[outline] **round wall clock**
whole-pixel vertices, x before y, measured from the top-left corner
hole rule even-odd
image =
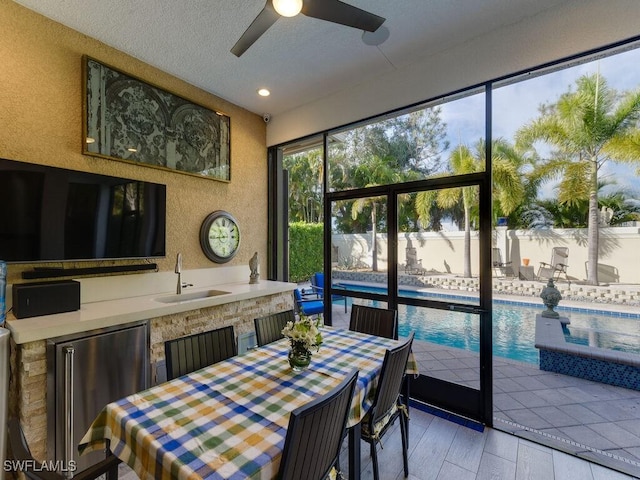
[[[213,212],[206,217],[202,224],[200,231],[200,241],[202,249],[206,256],[211,260],[217,263],[224,263],[230,261],[236,254],[239,248],[240,242],[240,232],[237,221],[231,214],[225,211],[219,210]]]

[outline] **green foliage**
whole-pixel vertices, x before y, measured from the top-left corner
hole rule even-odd
[[[283,161],[283,166],[289,173],[289,218],[295,222],[321,222],[323,213],[322,206],[322,193],[323,161],[320,147],[303,152],[284,156]]]
[[[324,268],[323,261],[323,231],[324,225],[321,223],[312,223],[296,222],[289,224],[289,281],[298,283],[309,280],[312,274],[316,272],[322,272]]]

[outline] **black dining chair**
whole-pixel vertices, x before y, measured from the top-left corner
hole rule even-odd
[[[294,410],[290,415],[278,476],[276,478],[280,480],[324,480],[337,463],[358,374],[358,369],[353,369],[340,384],[327,394],[308,403]]]
[[[283,338],[282,331],[288,322],[295,322],[295,313],[293,309],[279,312],[253,319],[255,328],[257,345],[262,346],[273,342],[279,339]]]
[[[359,305],[353,305],[351,311],[349,330],[383,337],[398,340],[398,326],[397,311],[395,310]]]
[[[195,334],[171,340],[165,342],[165,354],[167,374],[167,379],[170,380],[237,355],[237,346],[233,326],[228,326],[214,330]]]
[[[50,471],[33,457],[26,441],[23,431],[17,418],[12,417],[7,421],[8,451],[8,460],[13,460],[18,461],[20,470],[25,476],[31,480],[66,480],[68,478],[54,471]],[[106,474],[106,480],[116,480],[118,477],[118,465],[121,461],[118,457],[114,456],[107,448],[107,457],[99,462],[81,471],[77,471],[73,473],[74,480],[92,480]],[[5,463],[4,468],[12,463]]]
[[[398,338],[398,323],[397,310],[379,308],[375,307],[359,305],[352,305],[349,330],[397,340]],[[405,406],[408,412],[409,407],[410,387],[410,380],[407,376],[403,383],[403,395]]]
[[[406,341],[397,347],[386,351],[373,402],[371,407],[362,421],[361,439],[370,444],[370,452],[373,464],[374,480],[379,480],[379,471],[376,448],[382,436],[388,431],[390,426],[399,418],[402,443],[404,470],[405,477],[409,476],[408,467],[408,411],[400,398],[406,367],[414,336],[413,331]]]

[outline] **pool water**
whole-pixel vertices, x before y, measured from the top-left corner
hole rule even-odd
[[[479,315],[403,305],[398,306],[399,336],[407,336],[411,331],[415,331],[415,339],[477,352],[479,351]],[[534,364],[539,364],[539,355],[535,345],[535,318],[546,309],[542,304],[525,304],[513,302],[502,302],[495,300],[493,306],[493,355]],[[599,347],[640,353],[640,314],[618,314],[614,312],[592,311],[585,309],[563,309],[561,305],[557,309],[561,316],[569,318],[571,322],[567,330],[572,334],[567,340],[588,345],[589,331],[592,340],[597,337],[601,338]],[[404,296],[427,298],[434,298],[426,293],[409,291],[401,291]],[[356,286],[352,289],[383,292],[383,290],[369,287]],[[594,330],[605,332],[597,335],[593,334]],[[456,296],[456,302],[461,300]]]
[[[580,345],[596,347],[619,351],[635,353],[640,355],[640,335],[620,332],[603,330],[595,328],[575,326],[573,323],[563,327],[566,342],[568,342]]]

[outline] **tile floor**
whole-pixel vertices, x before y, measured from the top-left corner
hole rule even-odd
[[[494,357],[494,427],[482,436],[469,434],[484,446],[487,434],[509,445],[516,453],[503,458],[518,464],[522,445],[526,446],[522,454],[524,459],[531,455],[540,457],[536,464],[548,458],[537,451],[547,452],[552,460],[546,472],[562,471],[562,477],[555,473],[545,477],[542,473],[528,474],[532,467],[526,466],[514,469],[518,476],[511,476],[504,471],[494,476],[486,476],[476,465],[475,476],[439,476],[425,473],[418,458],[431,452],[433,461],[438,464],[437,449],[451,447],[446,445],[427,447],[428,453],[414,452],[410,458],[411,478],[479,478],[579,479],[622,478],[640,478],[640,392],[540,370],[527,364]],[[478,388],[478,354],[426,342],[415,341],[413,350],[422,372],[426,372],[435,377]],[[334,326],[348,327],[348,316],[341,307],[335,306],[333,312]],[[577,465],[568,471],[562,467],[552,468],[559,459]],[[583,472],[585,463],[591,470],[591,476],[570,476],[570,472]],[[480,456],[495,454],[485,445]],[[401,458],[397,471],[402,472]],[[584,462],[589,459],[599,464]],[[411,468],[415,462],[418,470]]]

